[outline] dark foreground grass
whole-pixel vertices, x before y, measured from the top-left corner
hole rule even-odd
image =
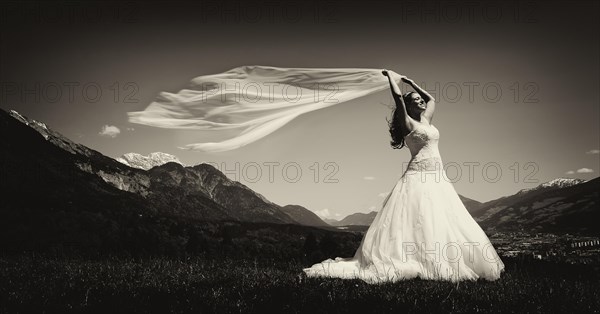
[[[309,266],[295,261],[269,263],[252,260],[209,260],[200,258],[182,259],[154,258],[141,260],[137,259],[115,258],[100,260],[17,256],[19,257],[0,257],[0,312],[43,313],[213,313],[339,313],[360,312],[364,313],[441,312],[471,313],[476,312],[559,312],[579,313],[600,311],[599,271],[593,267],[506,260],[507,270],[499,281],[491,282],[486,281],[453,283],[436,281],[412,280],[375,285],[370,285],[359,280],[308,278],[300,276],[302,268]]]

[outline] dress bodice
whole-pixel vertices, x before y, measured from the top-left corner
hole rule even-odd
[[[441,158],[438,147],[440,135],[439,130],[433,125],[418,124],[409,134],[405,136],[405,145],[409,148],[411,155],[411,159],[408,168],[414,170],[423,170],[424,167],[427,168],[435,167],[435,162],[441,167]]]

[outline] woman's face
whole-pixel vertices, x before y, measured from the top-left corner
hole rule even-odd
[[[423,111],[427,108],[427,104],[426,103],[418,93],[411,93],[408,98],[409,98],[409,107],[410,107],[414,108],[412,109],[418,111]]]

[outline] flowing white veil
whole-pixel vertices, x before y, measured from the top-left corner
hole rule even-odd
[[[231,138],[218,142],[191,143],[179,148],[208,152],[228,151],[244,146],[270,134],[303,113],[325,108],[380,91],[388,87],[388,79],[382,75],[381,69],[347,68],[286,68],[254,65],[237,67],[222,73],[202,76],[192,79],[189,89],[183,89],[177,93],[161,92],[158,98],[142,111],[128,113],[129,122],[163,128],[186,129],[216,132],[215,135],[227,134]]]

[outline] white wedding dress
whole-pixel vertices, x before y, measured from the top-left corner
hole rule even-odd
[[[413,278],[456,281],[483,278],[489,280],[496,280],[504,270],[504,265],[486,235],[464,206],[452,184],[446,176],[438,149],[439,131],[432,125],[420,125],[405,137],[405,142],[412,156],[406,170],[384,201],[382,207],[362,239],[361,243],[353,258],[342,258],[328,259],[303,270],[308,277],[359,278],[369,283],[390,282]]]

